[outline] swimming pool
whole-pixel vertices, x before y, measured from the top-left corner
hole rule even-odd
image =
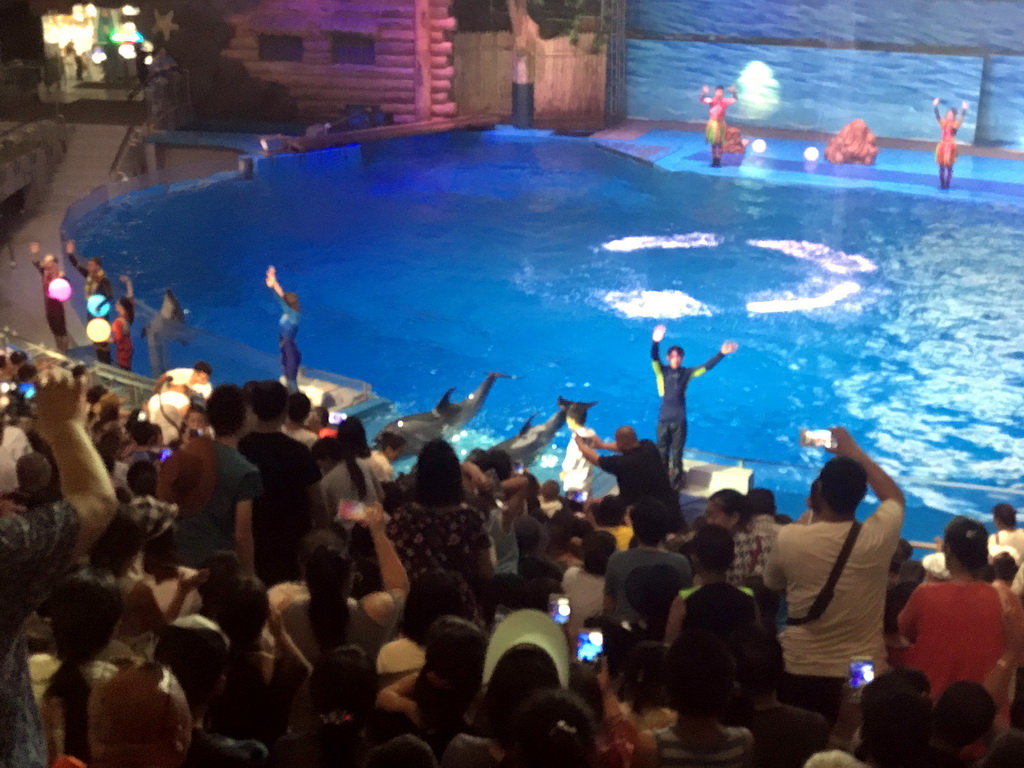
[[[990,204],[962,205],[877,191],[806,188],[661,171],[601,150],[583,139],[526,136],[500,131],[402,139],[346,150],[260,160],[254,179],[202,183],[166,195],[138,194],[116,199],[83,220],[74,232],[85,255],[105,254],[111,274],[126,270],[136,276],[136,291],[152,303],[170,286],[191,311],[192,323],[270,351],[276,350],[277,305],[263,283],[264,268],[274,263],[284,288],[298,292],[304,311],[299,340],[306,364],[368,380],[402,412],[429,410],[452,385],[463,398],[493,369],[519,378],[499,381],[460,447],[506,438],[532,413],[551,414],[558,396],[598,402],[590,421],[603,435],[628,422],[652,437],[658,404],[648,353],[652,326],[663,321],[692,366],[709,358],[725,338],[739,341],[740,351],[690,387],[690,446],[804,467],[757,467],[757,480],[800,494],[822,456],[797,447],[797,428],[845,424],[886,466],[904,475],[1007,486],[1018,482],[1024,462],[1020,422],[1024,400],[1024,278],[1017,267],[1024,229],[1018,210]],[[969,507],[981,514],[989,501],[915,485],[917,513],[907,532],[922,539],[936,534],[946,515]],[[543,462],[550,465],[568,437],[565,431]]]

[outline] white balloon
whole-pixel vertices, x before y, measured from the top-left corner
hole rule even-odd
[[[817,147],[810,146],[806,148],[803,154],[806,161],[811,162],[815,162],[820,158],[820,153]]]
[[[756,139],[751,143],[751,147],[752,151],[759,154],[765,152],[767,145],[764,139]]]

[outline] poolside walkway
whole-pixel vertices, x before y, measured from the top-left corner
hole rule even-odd
[[[880,139],[878,157],[874,166],[831,165],[823,156],[829,135],[760,129],[744,129],[743,138],[752,141],[761,137],[768,145],[763,153],[757,155],[748,147],[746,155],[724,155],[722,168],[709,167],[710,152],[704,141],[703,125],[657,121],[629,120],[621,125],[593,134],[590,139],[603,148],[673,172],[680,171],[733,178],[765,180],[773,183],[806,185],[842,189],[878,189],[959,202],[998,202],[1024,206],[1024,152],[962,146],[951,190],[940,190],[937,186],[937,168],[934,161],[934,143]],[[822,156],[817,162],[807,162],[803,152],[809,147],[816,147]]]

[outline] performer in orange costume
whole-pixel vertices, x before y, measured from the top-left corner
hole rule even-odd
[[[940,189],[949,189],[952,177],[953,166],[956,161],[958,153],[955,137],[957,131],[963,124],[969,104],[963,100],[961,107],[961,113],[958,119],[955,109],[948,109],[944,117],[940,116],[939,107],[940,99],[936,97],[933,101],[933,107],[936,119],[941,129],[941,137],[935,151],[935,156],[939,169]]]

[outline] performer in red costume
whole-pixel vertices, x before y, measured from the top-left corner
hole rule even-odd
[[[935,151],[935,156],[939,169],[940,189],[949,189],[952,177],[953,167],[958,155],[957,147],[955,138],[956,132],[963,124],[969,104],[963,100],[961,107],[961,113],[958,119],[955,109],[948,109],[944,117],[940,116],[939,107],[940,99],[936,97],[933,101],[933,107],[936,119],[941,129],[941,137]]]
[[[737,102],[735,85],[730,86],[729,90],[732,96],[724,97],[724,86],[716,86],[712,97],[708,95],[709,87],[703,84],[700,99],[701,103],[709,106],[709,118],[706,125],[706,142],[711,145],[712,155],[711,167],[720,167],[722,153],[726,132],[725,114],[728,107]]]

